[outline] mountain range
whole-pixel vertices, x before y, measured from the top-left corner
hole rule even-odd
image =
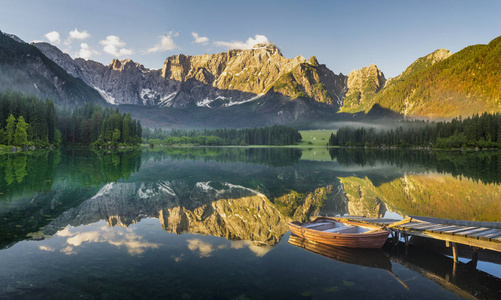
[[[272,44],[258,44],[248,50],[230,50],[224,53],[189,56],[181,54],[167,57],[161,69],[149,69],[131,60],[114,60],[108,65],[80,58],[73,59],[53,45],[41,42],[28,44],[13,35],[0,34],[0,88],[17,90],[44,98],[51,98],[61,105],[80,105],[89,101],[104,105],[119,105],[122,111],[129,111],[136,117],[147,121],[147,125],[168,127],[183,126],[206,127],[238,127],[289,124],[306,127],[314,121],[318,124],[335,121],[356,120],[392,116],[443,118],[501,111],[499,103],[500,89],[501,37],[485,45],[470,46],[454,54],[442,48],[418,59],[397,77],[386,79],[382,71],[374,64],[351,72],[347,76],[334,73],[314,57],[308,59],[298,56],[290,59],[283,56],[279,48]]]

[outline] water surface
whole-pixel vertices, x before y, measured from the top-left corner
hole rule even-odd
[[[500,272],[498,264],[480,262],[477,269],[470,266],[465,259],[454,268],[450,257],[415,247],[406,250],[388,243],[382,250],[363,252],[317,247],[290,235],[286,223],[292,220],[307,220],[314,216],[358,215],[399,218],[414,215],[484,221],[500,221],[501,158],[497,152],[459,153],[412,151],[377,151],[333,149],[329,152],[323,149],[308,150],[272,148],[174,148],[166,150],[136,151],[117,153],[70,149],[0,156],[0,299],[7,299],[257,299],[378,299],[397,298],[418,299],[455,299],[473,296],[479,299],[499,299]],[[313,160],[322,151],[323,161]]]

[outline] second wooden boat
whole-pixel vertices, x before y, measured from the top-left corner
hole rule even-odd
[[[313,241],[321,243],[340,247],[359,248],[381,248],[387,240],[390,230],[374,225],[333,218],[323,217],[317,217],[314,221],[303,223],[296,221],[289,223],[289,228],[292,233],[300,237]]]

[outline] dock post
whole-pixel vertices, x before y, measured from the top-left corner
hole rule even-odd
[[[453,252],[454,263],[457,263],[458,261],[458,255],[457,244],[455,243],[450,243],[452,244],[452,248]]]
[[[477,247],[473,247],[472,260],[471,259],[472,265],[476,270],[478,258],[478,249]]]

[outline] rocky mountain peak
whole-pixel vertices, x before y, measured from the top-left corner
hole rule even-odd
[[[134,69],[138,68],[141,69],[145,69],[144,66],[129,59],[119,60],[114,58],[110,64],[111,69],[117,71],[122,71],[133,68]]]
[[[2,34],[14,40],[19,43],[25,43],[24,41],[17,36],[13,34],[5,33],[1,31],[0,30],[0,34]]]
[[[428,57],[432,59],[432,64],[434,64],[443,60],[451,56],[452,54],[453,53],[449,50],[445,49],[439,49],[428,55]]]
[[[58,48],[49,43],[43,42],[30,43],[37,48],[49,58],[71,75],[75,77],[80,77],[81,73],[78,67],[73,60],[68,54],[64,53]]]
[[[277,55],[275,54],[282,56],[282,54],[279,49],[275,44],[271,43],[261,43],[253,46],[252,49],[255,50],[261,49],[271,54],[272,55]]]
[[[403,71],[400,75],[396,77],[391,79],[388,83],[393,83],[403,79],[410,75],[415,74],[424,70],[435,64],[444,60],[451,56],[452,52],[446,49],[439,49],[423,57],[419,58]]]
[[[313,66],[318,66],[319,64],[317,58],[314,56],[313,56],[309,58],[308,63]]]
[[[376,92],[380,90],[384,86],[386,79],[383,73],[375,64],[372,64],[368,67],[364,67],[358,70],[354,70],[348,74],[348,89],[357,90],[361,90],[369,86],[372,87],[370,92]]]
[[[346,77],[337,75],[319,63],[314,56],[308,60],[299,55],[293,58],[284,57],[277,46],[271,43],[256,44],[251,49],[241,50],[230,50],[220,53],[191,56],[180,54],[167,57],[161,70],[150,70],[131,60],[122,60],[114,59],[108,66],[89,60],[73,59],[50,44],[38,43],[37,47],[59,65],[68,71],[73,76],[81,78],[90,86],[97,90],[106,101],[112,104],[137,104],[176,107],[200,106],[209,108],[230,106],[264,98],[260,100],[276,97],[294,98],[307,98],[330,105],[341,105],[345,90]]]
[[[346,93],[346,97],[343,102],[342,112],[353,112],[363,110],[369,110],[372,106],[372,102],[370,101],[375,94],[385,86],[386,79],[383,73],[375,64],[371,64],[370,66],[362,68],[358,70],[354,70],[349,73],[347,81],[347,86],[348,90]]]

